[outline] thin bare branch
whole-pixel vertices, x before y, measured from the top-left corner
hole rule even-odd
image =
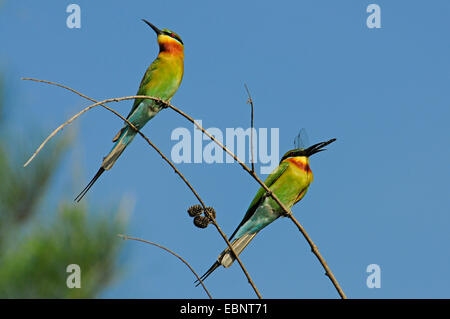
[[[183,175],[165,155],[140,131],[130,122],[114,110],[105,105],[107,103],[137,98],[148,99],[154,100],[167,107],[174,106],[158,98],[146,96],[134,96],[108,99],[100,102],[98,102],[91,98],[71,88],[54,82],[30,78],[22,78],[22,80],[26,80],[54,85],[68,90],[95,103],[87,107],[75,115],[68,121],[61,125],[54,131],[50,135],[39,147],[25,164],[24,166],[28,165],[52,137],[56,135],[60,130],[84,113],[94,107],[100,105],[115,114],[123,120],[146,140],[152,148],[154,148],[161,156],[175,171],[185,183],[196,197],[203,208],[206,211],[206,206],[196,191]],[[262,296],[254,283],[245,267],[226,236],[218,224],[213,216],[207,212],[206,213],[219,233],[235,256],[249,283],[252,287],[259,299],[262,299]]]
[[[251,164],[253,174],[255,172],[254,159],[253,137],[254,121],[254,107],[253,100],[251,96],[250,92],[246,84],[244,84],[245,88],[247,92],[248,96],[247,104],[250,104],[251,106],[251,135],[250,139],[251,157]]]
[[[85,108],[73,116],[67,121],[59,126],[45,139],[28,160],[24,165],[24,168],[31,163],[31,162],[49,141],[60,131],[66,126],[68,125],[80,116],[91,109],[97,106],[112,102],[117,102],[125,100],[136,99],[138,98],[143,99],[149,99],[157,101],[162,101],[156,98],[140,95],[136,96],[132,96],[116,98],[107,99],[100,102],[95,103]],[[138,132],[140,131],[133,125],[127,124],[129,125]],[[119,113],[112,111],[117,115]],[[113,109],[106,108],[111,111]],[[24,79],[25,80],[33,80],[31,79]],[[118,115],[123,119],[123,116]],[[39,81],[42,82],[44,81]],[[160,102],[163,103],[165,102]]]
[[[127,97],[108,99],[94,104],[86,108],[73,117],[68,121],[56,129],[41,145],[26,164],[27,165],[37,154],[48,141],[53,136],[66,125],[88,110],[96,106],[106,103],[138,98],[147,99],[151,99],[157,101],[162,105],[171,109],[185,118],[192,123],[219,146],[237,162],[238,162],[243,169],[248,172],[275,201],[281,208],[287,217],[294,223],[305,238],[310,246],[313,253],[317,258],[325,270],[325,273],[330,279],[341,298],[346,299],[346,296],[318,249],[308,234],[299,222],[295,218],[292,213],[264,183],[256,174],[256,173],[245,165],[239,158],[199,124],[190,116],[176,107],[167,102],[157,98],[145,96],[132,96]],[[218,225],[213,217],[214,216],[209,216],[218,231],[226,242],[245,274],[248,280],[258,297],[262,298],[260,294],[242,263],[227,238]],[[39,82],[50,83],[45,81],[32,79],[25,79]],[[205,206],[201,201],[203,207]]]
[[[341,287],[316,246],[308,234],[298,221],[295,218],[292,213],[265,184],[253,171],[232,152],[227,148],[219,141],[199,124],[191,117],[182,111],[171,104],[167,104],[167,106],[176,112],[184,117],[192,123],[214,142],[223,149],[223,151],[232,156],[235,161],[239,163],[244,170],[248,172],[275,201],[282,209],[286,216],[288,216],[292,221],[298,228],[309,244],[314,254],[317,258],[325,270],[326,277],[327,275],[343,300],[347,298]]]
[[[314,243],[304,228],[298,221],[291,212],[288,216],[297,227],[299,230],[303,235],[307,241],[311,248],[311,250],[317,258],[325,270],[325,275],[329,278],[342,299],[347,299],[347,298],[343,290],[334,276],[331,270],[327,264],[325,260],[320,253],[317,246]]]
[[[100,102],[101,106],[113,113],[120,118],[136,131],[145,140],[174,170],[184,182],[188,187],[204,208],[205,208],[205,204],[193,187],[187,180],[184,176],[175,166],[150,140],[147,136],[146,136],[139,130],[129,121],[116,111],[115,110]],[[68,90],[76,94],[97,104],[97,106],[99,102],[71,88],[54,82],[48,81],[29,78],[23,78],[23,80],[27,80],[44,83],[60,87]],[[52,136],[57,133],[57,129],[47,138],[35,152],[31,158],[27,162],[24,166],[28,165],[34,158],[40,150],[44,147],[45,143],[49,141]],[[70,123],[70,120],[65,123],[66,125]],[[81,115],[82,111],[77,114]],[[64,127],[64,123],[61,128]]]
[[[152,245],[160,248],[168,252],[176,257],[184,263],[191,271],[196,277],[199,281],[207,295],[208,295],[210,299],[214,299],[213,298],[198,275],[186,260],[181,257],[181,256],[169,249],[159,244],[150,241],[121,234],[118,234],[118,237],[120,237],[127,241],[128,239],[138,241]]]

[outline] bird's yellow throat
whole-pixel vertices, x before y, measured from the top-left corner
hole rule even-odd
[[[182,44],[176,40],[166,35],[162,34],[158,36],[158,42],[160,49],[161,53],[166,53],[179,55],[183,56],[184,54],[184,48],[183,44]]]

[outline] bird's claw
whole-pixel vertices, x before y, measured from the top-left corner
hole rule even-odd
[[[267,191],[264,195],[265,198],[272,197],[273,194],[272,191]]]
[[[290,213],[287,213],[283,211],[281,214],[282,217],[289,217],[290,215]]]
[[[159,108],[160,107],[162,109],[168,108],[167,104],[168,103],[162,100],[156,100],[155,102]]]

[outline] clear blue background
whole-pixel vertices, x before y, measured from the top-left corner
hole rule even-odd
[[[162,28],[167,27],[180,34],[185,43],[185,77],[172,103],[202,121],[205,127],[249,127],[249,113],[243,83],[250,87],[256,105],[255,127],[280,127],[280,153],[287,151],[299,129],[306,127],[311,143],[334,137],[339,140],[326,151],[310,159],[315,180],[304,200],[293,208],[294,213],[310,234],[350,298],[449,298],[450,236],[449,151],[450,81],[449,1],[226,1],[137,1],[123,2],[78,0],[82,13],[82,26],[80,30],[66,28],[66,7],[72,1],[5,1],[0,11],[0,66],[6,77],[9,98],[16,106],[10,118],[21,132],[28,126],[42,127],[42,137],[88,103],[69,92],[49,86],[21,81],[22,76],[62,82],[96,99],[134,95],[145,70],[158,53],[154,32],[139,20],[145,18]],[[185,209],[197,201],[177,176],[141,138],[137,138],[112,170],[103,176],[87,196],[90,205],[116,207],[124,196],[135,199],[128,234],[163,244],[187,258],[199,274],[206,270],[226,245],[212,226],[203,231],[193,227]],[[280,219],[262,232],[241,256],[264,298],[336,298],[337,294],[303,237],[287,219]],[[172,256],[142,243],[126,241],[121,259],[125,266],[123,272],[101,297],[205,298],[204,291],[192,285],[194,278],[187,268]],[[183,164],[178,167],[191,181],[205,201],[217,210],[217,220],[228,235],[240,221],[259,186],[236,164]],[[111,139],[123,123],[109,112],[99,108],[85,115],[76,123],[77,141],[59,173],[53,199],[74,197],[97,170],[102,158],[111,147]],[[205,282],[215,298],[242,298],[255,296],[237,264],[228,269],[220,269]],[[143,131],[168,155],[173,145],[169,135],[175,127],[193,128],[187,121],[169,110],[164,110]],[[382,273],[380,290],[366,287],[366,266],[373,263],[380,264]],[[366,8],[371,2],[381,5],[382,29],[368,29]],[[126,116],[132,101],[113,106]],[[41,137],[33,136],[29,138],[36,147]]]

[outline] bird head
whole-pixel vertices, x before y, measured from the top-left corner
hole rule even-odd
[[[282,158],[280,161],[280,163],[285,160],[289,158],[304,157],[308,158],[312,155],[319,152],[324,151],[325,151],[324,147],[332,143],[337,140],[334,138],[327,141],[318,143],[311,146],[305,149],[301,148],[288,151]]]
[[[174,49],[182,50],[184,45],[179,35],[174,32],[167,29],[160,29],[148,21],[144,19],[142,19],[142,21],[152,28],[157,35],[157,40],[160,47],[161,51],[173,50]]]

